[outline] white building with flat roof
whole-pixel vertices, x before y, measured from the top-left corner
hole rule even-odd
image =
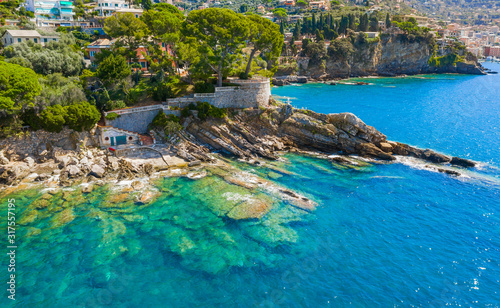
[[[99,12],[99,16],[110,16],[116,12],[123,9],[129,9],[129,4],[123,0],[98,0],[98,5],[95,9],[95,11]]]
[[[40,27],[48,26],[52,27],[65,26],[73,26],[74,16],[75,14],[73,10],[74,8],[73,2],[69,1],[49,0],[26,0],[26,9],[33,12],[35,16],[36,21],[36,25]]]

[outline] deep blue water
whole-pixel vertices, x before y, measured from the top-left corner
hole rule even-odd
[[[483,76],[447,75],[429,75],[401,78],[361,79],[375,84],[366,86],[345,85],[329,86],[321,84],[308,84],[273,88],[272,93],[277,96],[290,97],[294,106],[307,108],[317,112],[327,113],[348,112],[354,113],[366,123],[373,126],[393,140],[410,144],[424,148],[430,148],[445,153],[500,165],[500,74]],[[500,72],[500,64],[485,63],[486,67]]]
[[[20,227],[17,259],[18,281],[16,306],[23,307],[440,307],[500,307],[500,117],[500,75],[478,76],[441,75],[427,78],[396,78],[371,80],[376,85],[364,86],[311,84],[272,89],[275,95],[293,97],[292,105],[322,112],[352,112],[387,135],[391,139],[476,160],[484,164],[457,178],[428,170],[418,162],[375,164],[353,169],[337,166],[326,160],[296,155],[286,155],[286,162],[277,163],[274,170],[233,162],[236,167],[294,190],[316,201],[320,206],[312,213],[299,210],[265,190],[258,189],[250,191],[227,183],[213,174],[198,181],[186,178],[167,178],[155,183],[162,195],[148,207],[125,202],[109,207],[113,193],[105,186],[82,198],[77,191],[63,203],[59,194],[49,201],[56,207],[71,208],[74,218],[61,223],[61,217],[39,210],[35,219]],[[262,220],[236,221],[216,215],[220,208],[233,202],[235,195],[244,196],[249,194],[272,200],[273,208]],[[41,195],[37,191],[15,192],[20,219],[29,216],[33,202]],[[0,223],[6,226],[5,211],[2,207]],[[8,303],[5,292],[1,303]],[[490,66],[500,71],[500,65]],[[2,282],[6,271],[1,271]]]

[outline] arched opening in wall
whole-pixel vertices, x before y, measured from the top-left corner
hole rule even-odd
[[[134,137],[130,136],[128,138],[129,141],[133,140],[133,138]]]
[[[109,141],[109,137],[105,137],[104,139],[105,141]]]

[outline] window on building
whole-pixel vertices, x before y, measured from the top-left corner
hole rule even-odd
[[[48,39],[46,38],[44,38],[44,42],[47,43]]]
[[[34,38],[34,42],[37,43],[38,43],[38,39],[36,38]]]
[[[119,4],[115,3],[115,7],[118,7],[118,5]]]
[[[29,38],[25,38],[26,41],[29,41]]]
[[[21,38],[18,38],[18,42],[20,43],[21,42]]]

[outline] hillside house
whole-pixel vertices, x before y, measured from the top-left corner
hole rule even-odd
[[[34,30],[7,30],[4,34],[1,39],[4,46],[5,47],[15,44],[27,41],[31,41],[37,44],[41,44],[43,47],[47,43],[53,41],[59,41],[59,36],[55,35],[51,36],[43,36],[38,32]]]

